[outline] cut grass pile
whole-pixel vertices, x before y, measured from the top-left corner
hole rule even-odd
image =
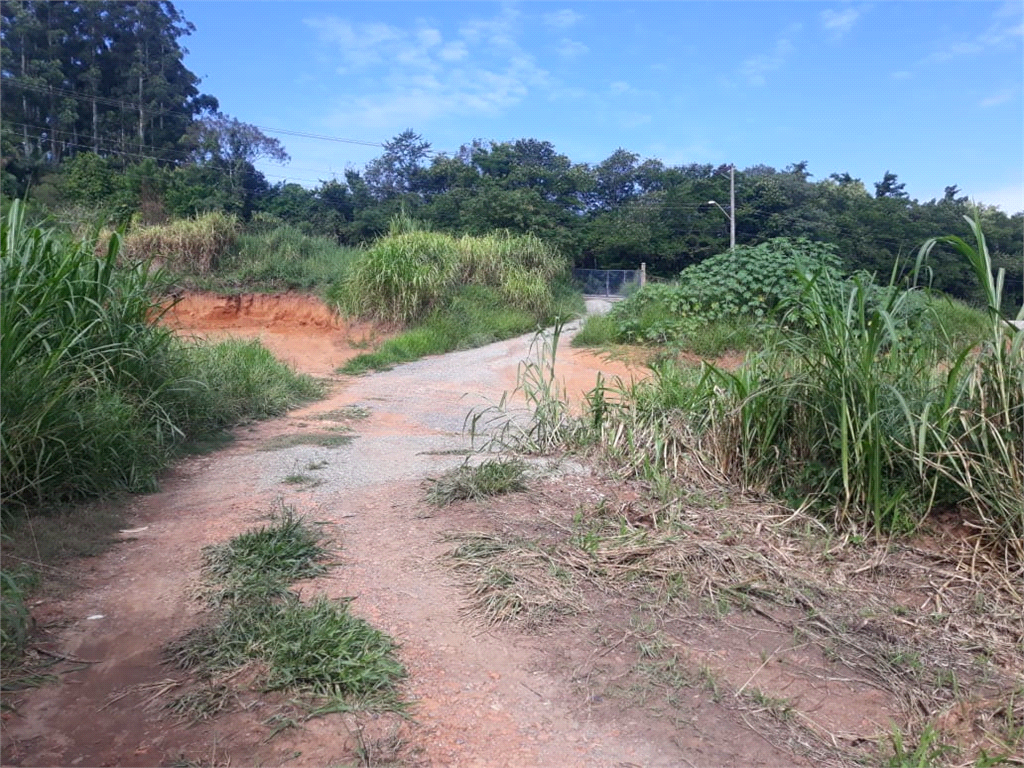
[[[510,459],[489,459],[475,466],[466,463],[430,481],[430,485],[427,494],[427,500],[437,506],[446,506],[458,500],[478,500],[494,496],[526,490],[525,475],[528,466],[523,460],[516,458]]]
[[[166,659],[180,668],[197,672],[203,690],[227,684],[242,666],[255,664],[260,691],[283,691],[303,697],[311,715],[356,708],[391,712],[402,708],[396,686],[407,674],[396,656],[397,646],[390,637],[348,612],[348,600],[333,600],[321,595],[306,603],[288,587],[295,581],[320,576],[327,570],[322,531],[283,505],[267,525],[248,531],[222,545],[205,548],[204,553],[210,620],[167,646]],[[169,706],[187,715],[200,710],[208,710],[210,705],[194,689],[181,695]],[[229,697],[225,691],[215,698],[219,708]]]
[[[738,624],[749,641],[747,624],[769,622],[764,630],[778,654],[762,655],[762,668],[770,662],[805,663],[805,646],[817,648],[826,664],[803,672],[813,687],[823,680],[851,682],[884,691],[909,753],[936,728],[950,756],[937,764],[962,765],[987,755],[993,765],[1004,764],[1024,746],[1024,707],[1020,645],[1024,632],[1019,586],[970,541],[943,539],[943,551],[893,543],[871,543],[855,535],[838,536],[815,517],[699,477],[683,479],[665,493],[638,480],[609,479],[600,490],[601,501],[580,503],[573,514],[556,512],[570,492],[558,488],[551,500],[540,487],[538,505],[553,510],[539,519],[495,518],[496,532],[459,532],[446,537],[452,547],[445,557],[467,590],[467,610],[489,624],[512,623],[529,630],[550,630],[553,623],[614,601],[616,609],[630,608],[646,618],[627,627],[595,626],[600,645],[574,673],[589,684],[599,658],[629,641],[637,657],[632,679],[616,673],[612,684],[646,697],[661,687],[672,718],[691,710],[690,698],[672,703],[673,690],[705,679],[717,701],[727,697],[729,706],[787,725],[787,734],[820,764],[875,763],[888,752],[890,732],[869,727],[838,740],[805,712],[808,701],[782,698],[786,688],[801,689],[788,674],[780,680],[703,665],[698,676],[693,658],[708,651],[707,638]],[[598,615],[598,622],[621,622],[624,610]],[[603,465],[600,473],[613,476],[613,465]],[[720,663],[733,664],[739,660],[726,656]],[[594,674],[593,693],[602,691]]]
[[[457,543],[448,556],[456,573],[462,577],[470,598],[470,610],[479,613],[488,624],[519,623],[528,629],[538,629],[563,617],[584,611],[584,602],[575,576],[559,562],[558,558],[535,543],[519,537],[496,534],[470,532],[450,535],[445,539]]]

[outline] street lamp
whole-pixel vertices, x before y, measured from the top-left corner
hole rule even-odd
[[[734,250],[736,242],[735,194],[735,181],[734,177],[735,165],[730,165],[730,205],[728,213],[720,204],[713,200],[709,200],[708,203],[716,206],[726,215],[730,222],[730,250]]]

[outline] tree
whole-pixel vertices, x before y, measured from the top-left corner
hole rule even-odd
[[[422,163],[430,151],[430,143],[423,140],[421,136],[409,128],[384,144],[384,154],[367,164],[363,177],[373,197],[378,200],[386,200],[407,193],[416,191],[417,180],[423,171]]]
[[[881,182],[875,182],[876,198],[885,198],[908,199],[909,195],[904,190],[906,184],[898,183],[896,174],[892,173],[887,170]]]
[[[4,93],[0,114],[5,124],[16,126],[20,133],[22,157],[29,158],[41,152],[50,165],[83,151],[117,159],[121,165],[149,156],[165,164],[179,160],[177,143],[197,113],[216,108],[216,100],[197,91],[199,79],[183,65],[184,50],[177,41],[195,29],[169,2],[84,2],[28,0],[6,0],[0,6],[0,56]]]

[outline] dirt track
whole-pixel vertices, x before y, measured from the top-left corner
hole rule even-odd
[[[50,647],[80,667],[61,676],[61,683],[27,692],[4,725],[3,763],[27,765],[166,765],[182,760],[205,765],[337,765],[354,763],[359,748],[375,763],[446,766],[574,766],[791,765],[808,761],[744,724],[743,715],[700,688],[689,689],[674,714],[659,712],[628,692],[612,695],[635,661],[609,626],[630,626],[620,607],[594,594],[590,611],[538,631],[488,630],[463,612],[465,593],[439,558],[452,547],[442,539],[446,532],[532,526],[542,519],[569,521],[578,505],[592,505],[619,492],[614,483],[570,462],[533,491],[486,505],[460,505],[437,511],[423,502],[423,480],[463,461],[449,452],[467,447],[462,427],[468,409],[494,402],[514,386],[518,364],[529,355],[529,336],[357,378],[338,377],[329,398],[281,418],[242,429],[227,450],[187,460],[169,474],[160,493],[136,498],[124,542],[104,556],[76,567],[81,589],[66,599],[35,606],[37,620],[52,627]],[[257,522],[279,499],[332,526],[342,562],[328,577],[304,586],[303,593],[355,598],[352,610],[399,639],[410,676],[405,692],[413,719],[329,715],[274,734],[288,708],[282,699],[251,693],[240,709],[189,727],[161,709],[184,675],[159,663],[161,646],[195,625],[200,605],[189,596],[197,580],[202,546],[226,540]],[[312,373],[324,376],[357,350],[351,345],[369,337],[373,329],[342,326],[305,300],[289,297],[233,301],[188,300],[168,319],[183,332],[259,336],[279,356]],[[777,637],[719,627],[710,634],[695,625],[686,630],[735,686],[759,671]],[[350,423],[358,435],[350,445],[331,449],[308,445],[265,450],[275,438],[315,431],[333,423],[316,417],[351,405],[368,410],[369,417]],[[884,715],[886,701],[867,686],[841,688],[839,698],[820,691],[830,721],[853,731]],[[559,373],[574,397],[592,386],[597,373],[629,376],[629,368],[567,347],[560,349]],[[319,484],[287,485],[284,478],[316,462],[326,465],[314,473]],[[860,695],[857,711],[844,712],[844,696]]]

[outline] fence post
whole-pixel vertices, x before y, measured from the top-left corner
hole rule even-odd
[[[640,270],[640,287],[643,288],[646,284],[646,263],[641,263]]]

